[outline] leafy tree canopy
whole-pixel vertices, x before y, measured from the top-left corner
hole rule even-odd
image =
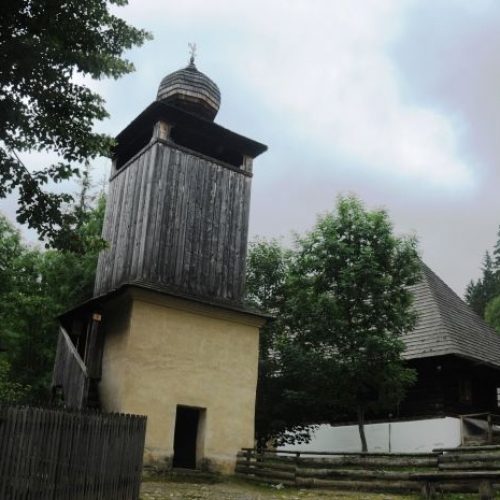
[[[485,311],[485,318],[486,322],[496,330],[500,333],[500,294],[489,301],[486,306]]]
[[[490,300],[500,293],[500,288],[499,269],[496,265],[489,252],[487,251],[484,256],[482,268],[482,276],[476,281],[471,281],[467,287],[465,297],[467,303],[477,314],[484,318],[486,306]]]
[[[268,322],[261,332],[259,347],[259,368],[256,407],[256,439],[259,447],[264,447],[271,441],[277,444],[308,442],[310,436],[310,428],[316,408],[314,398],[309,393],[302,377],[301,352],[286,344],[288,328],[288,314],[294,312],[288,310],[289,277],[291,264],[294,256],[293,252],[282,247],[277,240],[270,241],[256,241],[250,244],[247,262],[246,290],[248,303],[253,306],[274,316],[274,320]]]
[[[333,421],[343,416],[350,418],[357,413],[363,449],[367,447],[363,425],[365,414],[391,408],[401,400],[407,387],[415,379],[415,373],[404,365],[401,356],[404,346],[400,336],[414,327],[416,317],[412,307],[412,295],[408,287],[420,280],[420,263],[414,238],[400,238],[395,236],[387,213],[383,210],[367,211],[356,197],[339,198],[335,211],[319,218],[313,230],[297,241],[295,249],[286,255],[286,267],[281,266],[283,259],[272,265],[273,258],[280,255],[274,241],[266,249],[263,245],[251,247],[249,263],[250,289],[262,298],[261,306],[275,302],[276,323],[264,332],[263,351],[261,355],[261,389],[282,384],[284,397],[271,393],[271,398],[288,402],[281,416],[286,428],[293,431],[297,414],[290,410],[295,395],[301,425]],[[259,274],[254,268],[260,261],[254,257],[256,251],[260,257],[268,255],[261,267],[260,289],[253,281]],[[276,273],[281,267],[285,271]]]
[[[100,239],[105,203],[104,197],[100,197],[94,206],[81,205],[71,208],[71,212],[78,222],[74,233],[84,250],[81,254],[53,249],[42,251],[25,245],[16,230],[0,214],[0,342],[7,352],[0,352],[0,399],[34,402],[47,398],[58,332],[57,316],[82,301],[91,297],[98,252],[101,247]]]
[[[475,281],[473,280],[468,284],[465,295],[465,299],[468,304],[477,314],[486,319],[486,311],[490,302],[500,295],[500,227],[497,234],[497,241],[494,246],[492,255],[489,251],[486,251],[483,260],[481,277]],[[500,324],[492,319],[493,309],[497,307],[492,304],[488,313],[490,320],[486,320],[500,332]]]
[[[109,11],[112,5],[122,6],[128,4],[126,0],[10,0],[2,4],[0,19],[0,197],[5,197],[16,188],[19,196],[17,221],[35,229],[52,247],[69,248],[76,242],[71,239],[71,232],[78,223],[74,213],[64,211],[64,205],[72,200],[69,193],[56,194],[47,190],[48,182],[59,182],[79,173],[83,164],[98,156],[108,156],[112,145],[111,137],[93,132],[93,124],[107,116],[103,99],[84,85],[77,82],[76,77],[86,76],[96,79],[107,77],[117,78],[133,70],[133,65],[121,56],[125,50],[142,44],[150,35],[145,31],[132,27]],[[39,170],[29,170],[20,159],[19,154],[32,151],[55,152],[60,160]]]

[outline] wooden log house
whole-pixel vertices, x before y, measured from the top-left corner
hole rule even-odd
[[[399,406],[388,412],[367,415],[366,432],[370,451],[428,452],[435,448],[474,444],[489,444],[500,441],[500,335],[468,307],[429,267],[422,263],[422,280],[412,288],[415,309],[418,315],[417,323],[414,329],[403,336],[405,347],[403,356],[409,366],[417,371],[417,379]],[[360,446],[359,437],[355,415],[340,415],[335,425],[321,425],[312,441],[303,449],[312,450],[345,451],[358,451]]]
[[[257,377],[259,330],[267,318],[242,306],[253,160],[267,149],[264,145],[228,130],[213,122],[220,105],[220,93],[217,85],[197,69],[192,58],[188,66],[165,77],[159,87],[157,98],[117,136],[113,159],[103,233],[109,247],[100,253],[93,299],[63,315],[53,382],[53,387],[59,387],[66,403],[76,407],[95,406],[104,410],[148,415],[145,463],[160,469],[174,467],[199,468],[227,472],[233,471],[238,450],[253,445],[255,396]]]
[[[479,413],[498,413],[500,404],[500,335],[477,315],[426,265],[422,264],[422,281],[412,288],[415,298],[415,308],[418,314],[418,320],[415,329],[403,337],[406,347],[404,356],[410,366],[416,368],[418,375],[417,383],[412,387],[397,413],[401,417],[454,416]]]

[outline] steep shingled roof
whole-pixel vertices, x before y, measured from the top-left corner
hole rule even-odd
[[[476,314],[429,268],[423,263],[422,268],[423,277],[420,283],[412,287],[415,295],[415,307],[419,316],[415,329],[402,337],[406,345],[405,358],[411,359],[452,354],[500,368],[500,336]]]

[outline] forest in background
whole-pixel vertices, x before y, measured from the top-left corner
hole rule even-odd
[[[275,319],[262,331],[261,340],[256,424],[258,437],[262,443],[272,436],[297,441],[308,437],[307,426],[315,422],[326,421],[342,412],[357,412],[362,425],[366,410],[396,405],[414,379],[414,372],[404,366],[401,356],[404,346],[399,336],[413,327],[416,318],[411,309],[411,295],[407,288],[419,279],[420,268],[415,239],[394,236],[391,222],[385,210],[367,211],[361,201],[353,197],[340,198],[332,211],[320,217],[312,230],[299,237],[292,249],[281,248],[275,241],[260,241],[250,244],[247,273],[247,303],[273,315]],[[106,200],[102,194],[93,200],[89,199],[87,177],[78,202],[68,207],[78,221],[71,236],[77,240],[71,247],[82,251],[33,248],[24,243],[19,233],[4,217],[0,217],[0,341],[5,351],[0,356],[0,400],[36,404],[50,400],[50,380],[58,332],[58,315],[91,297],[98,253],[105,243],[100,238]],[[330,393],[329,405],[322,405],[325,393]]]
[[[465,295],[465,299],[468,305],[490,325],[500,333],[500,226],[497,235],[497,240],[493,248],[492,252],[486,250],[483,260],[481,271],[481,277],[476,280],[471,280],[467,287]]]
[[[92,296],[92,292],[98,253],[103,246],[101,235],[105,204],[104,192],[97,195],[89,194],[88,172],[82,176],[82,189],[76,202],[66,208],[76,222],[71,235],[79,251],[48,249],[26,244],[19,231],[0,213],[0,349],[0,400],[35,404],[48,402],[50,395],[50,381],[58,334],[58,315]]]
[[[127,4],[127,0],[87,0],[83,2],[56,2],[22,0],[3,3],[0,19],[0,180],[0,198],[17,198],[16,222],[37,232],[44,248],[28,245],[17,230],[0,213],[0,369],[0,399],[34,403],[46,400],[58,333],[57,315],[91,296],[98,252],[102,248],[101,229],[105,203],[103,195],[93,199],[89,194],[88,165],[97,157],[111,157],[115,141],[111,136],[98,132],[94,125],[109,116],[103,98],[85,82],[120,77],[134,71],[133,63],[124,56],[126,52],[152,38],[150,33],[130,25],[115,14]],[[79,178],[82,183],[80,197],[70,193],[64,181]],[[29,154],[35,151],[42,154],[37,163]]]

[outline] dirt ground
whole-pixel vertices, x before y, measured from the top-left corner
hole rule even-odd
[[[380,494],[369,493],[298,489],[275,486],[259,485],[236,480],[227,480],[223,482],[212,484],[163,481],[159,482],[153,481],[143,482],[141,490],[141,500],[178,500],[182,499],[189,500],[199,499],[220,500],[286,500],[319,499],[324,500],[339,499],[354,500],[352,499],[367,500],[413,500],[419,497],[408,495]]]

